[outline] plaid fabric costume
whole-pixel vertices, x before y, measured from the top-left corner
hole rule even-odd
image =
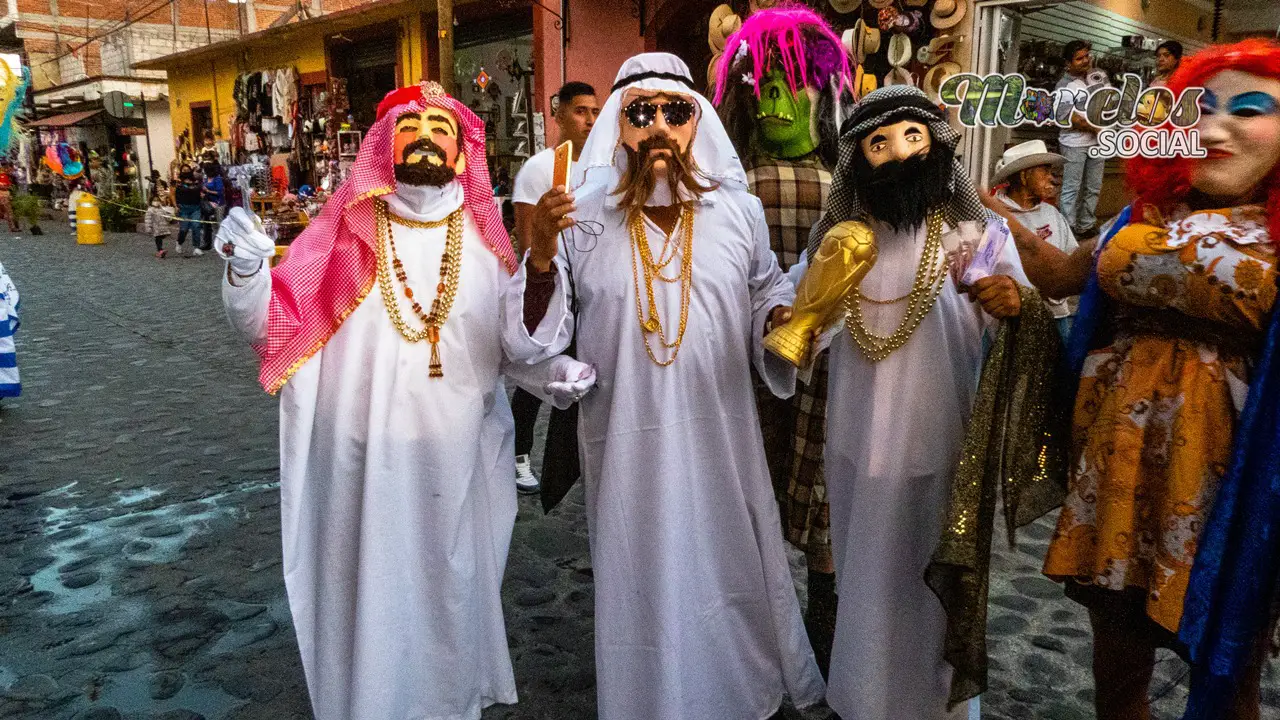
[[[827,358],[825,353],[817,359],[810,383],[800,385],[792,398],[785,400],[774,397],[757,379],[756,388],[766,453],[781,513],[784,537],[807,554],[810,570],[829,573],[834,570],[830,547],[829,516],[823,467],[827,373]],[[812,226],[819,221],[826,203],[832,176],[814,156],[796,161],[762,157],[746,172],[751,190],[762,202],[770,234],[771,246],[784,270],[797,263],[805,251]]]

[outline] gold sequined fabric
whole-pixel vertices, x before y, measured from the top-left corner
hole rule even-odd
[[[943,656],[954,668],[950,700],[954,705],[986,691],[988,664],[986,636],[990,554],[998,490],[1003,499],[1009,544],[1013,544],[1015,529],[1033,521],[1061,504],[1066,488],[1070,404],[1055,395],[1064,391],[1058,364],[1062,346],[1052,315],[1035,289],[1020,287],[1022,316],[1002,324],[984,364],[972,414],[962,447],[962,456],[953,477],[947,525],[926,572],[926,581],[937,595],[948,617]]]

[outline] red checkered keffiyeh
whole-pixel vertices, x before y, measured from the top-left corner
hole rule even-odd
[[[448,110],[459,120],[466,168],[458,178],[464,189],[464,203],[488,246],[512,274],[517,268],[517,259],[493,199],[485,152],[484,124],[469,108],[447,95],[435,82],[398,90],[387,95],[378,107],[377,120],[365,137],[350,176],[326,204],[324,210],[291,245],[286,260],[273,269],[267,343],[254,347],[261,359],[259,383],[274,395],[332,336],[372,289],[376,279],[376,239],[374,199],[394,192],[393,139],[395,118],[401,113],[433,106]]]

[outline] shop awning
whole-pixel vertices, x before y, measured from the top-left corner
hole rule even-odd
[[[28,126],[37,127],[65,127],[75,125],[102,112],[101,108],[96,110],[84,111],[51,116],[31,122]]]

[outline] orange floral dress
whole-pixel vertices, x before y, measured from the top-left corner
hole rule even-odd
[[[1177,632],[1191,568],[1203,522],[1230,459],[1235,426],[1247,392],[1249,362],[1261,342],[1277,293],[1277,260],[1262,207],[1246,206],[1232,209],[1178,213],[1170,224],[1154,218],[1122,228],[1098,255],[1097,270],[1100,287],[1114,302],[1112,343],[1087,355],[1074,408],[1071,483],[1043,569],[1049,577],[1114,590],[1137,588],[1145,591],[1147,616],[1171,632]]]

